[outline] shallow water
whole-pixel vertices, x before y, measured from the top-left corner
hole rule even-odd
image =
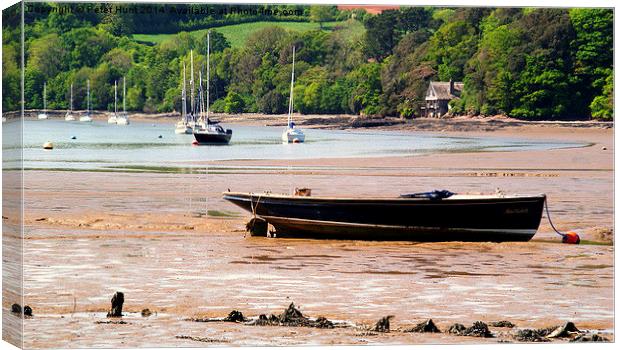
[[[233,138],[229,146],[192,146],[193,135],[175,135],[172,123],[157,123],[135,122],[128,126],[111,125],[98,121],[91,123],[69,122],[57,120],[25,120],[24,125],[24,164],[25,168],[96,169],[115,169],[109,167],[141,166],[160,166],[193,167],[197,162],[211,160],[268,159],[293,159],[395,156],[464,151],[510,151],[548,149],[583,146],[582,143],[493,137],[450,137],[432,134],[371,131],[349,131],[310,129],[305,130],[307,141],[303,144],[283,144],[280,140],[282,129],[277,127],[225,125],[234,130]],[[42,144],[48,141],[54,142],[54,151],[42,150]]]

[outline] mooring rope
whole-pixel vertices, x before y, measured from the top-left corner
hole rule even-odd
[[[260,194],[257,199],[257,202],[255,207],[253,204],[252,198],[250,198],[250,202],[253,215],[253,218],[256,219],[256,213],[260,200],[262,196],[262,194]]]
[[[566,237],[566,234],[563,233],[558,230],[557,229],[552,222],[549,211],[548,206],[547,200],[546,197],[544,203],[548,220],[549,223],[552,228],[556,233],[564,238]]]

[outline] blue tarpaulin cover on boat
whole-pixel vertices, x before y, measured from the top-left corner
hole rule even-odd
[[[439,200],[451,197],[454,193],[447,190],[433,190],[435,191],[409,194],[401,194],[400,197],[403,198],[427,198],[433,200]]]

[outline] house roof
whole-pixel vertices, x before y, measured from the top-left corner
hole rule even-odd
[[[453,82],[453,90],[451,94],[450,89],[450,82],[433,82],[431,81],[428,89],[426,99],[437,100],[451,100],[460,97],[462,91],[465,83],[459,82]]]
[[[400,9],[400,5],[337,5],[338,9],[341,10],[345,10],[362,9],[371,14],[379,14],[386,10],[396,10]]]

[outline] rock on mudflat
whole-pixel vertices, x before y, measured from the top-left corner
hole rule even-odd
[[[489,323],[489,326],[493,327],[504,328],[514,328],[515,326],[514,324],[509,321],[503,320],[501,321],[493,322]]]
[[[379,332],[389,332],[390,330],[390,319],[396,317],[392,315],[388,315],[380,319],[376,324],[374,328],[374,331]]]
[[[116,292],[113,296],[111,300],[111,310],[108,312],[107,317],[122,317],[122,309],[124,301],[124,294],[121,292]]]
[[[229,314],[224,320],[224,321],[231,322],[246,322],[247,320],[241,312],[237,310],[232,310]]]
[[[521,329],[523,330],[519,330],[515,336],[515,340],[522,342],[549,342],[550,340],[542,336],[538,333],[538,331],[530,329]]]
[[[144,317],[148,317],[152,315],[153,314],[152,311],[151,312],[148,308],[141,310],[141,316]]]
[[[31,317],[33,316],[32,309],[30,306],[26,305],[27,306],[24,306],[23,312],[25,316],[29,316]]]
[[[485,323],[480,321],[476,321],[471,327],[467,328],[466,329],[464,325],[456,323],[449,328],[448,333],[464,336],[482,337],[487,338],[492,338],[493,334],[489,331],[488,327]]]
[[[294,303],[291,303],[287,309],[279,316],[272,315],[268,316],[264,314],[259,315],[258,319],[251,322],[250,325],[263,326],[277,326],[300,327],[329,328],[333,328],[335,327],[333,323],[324,317],[320,317],[315,320],[312,320],[302,314],[300,310],[295,307]],[[229,315],[230,318],[232,316],[232,312]]]
[[[439,333],[441,332],[436,326],[432,320],[433,319],[428,320],[420,323],[408,330],[405,330],[405,332],[428,333]]]
[[[570,340],[570,342],[610,342],[610,340],[597,334],[580,334],[574,339]]]
[[[577,328],[573,322],[568,322],[562,326],[560,326],[556,328],[547,335],[546,336],[546,337],[551,338],[561,338],[570,337],[572,332],[573,334],[581,332]]]

